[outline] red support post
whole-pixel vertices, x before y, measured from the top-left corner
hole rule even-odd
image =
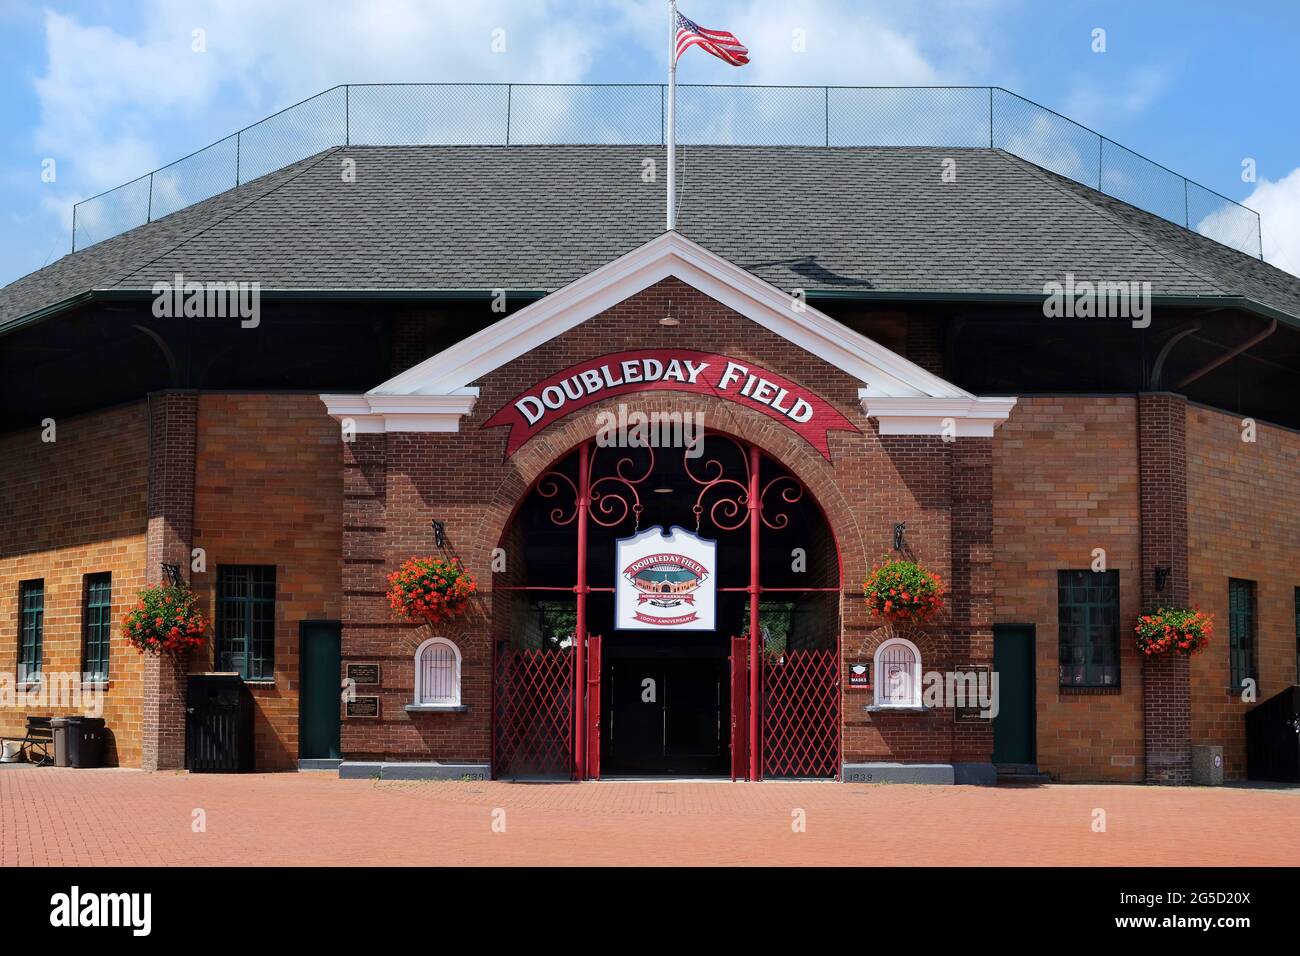
[[[587,702],[587,715],[586,768],[588,779],[600,780],[600,725],[601,717],[600,680],[602,661],[602,635],[592,635],[589,641],[586,684]]]
[[[586,779],[586,716],[585,709],[587,676],[586,672],[585,649],[587,634],[587,597],[588,593],[587,568],[588,507],[590,499],[590,449],[588,443],[584,443],[579,453],[579,480],[577,500],[577,558],[575,650],[575,668],[573,718],[574,736],[573,745],[575,778],[580,781]]]
[[[748,517],[750,528],[750,581],[749,585],[750,617],[750,648],[749,735],[749,779],[756,782],[761,779],[761,738],[759,724],[761,705],[761,677],[762,645],[759,619],[761,506],[759,465],[761,460],[759,449],[751,444],[749,448],[749,462]]]

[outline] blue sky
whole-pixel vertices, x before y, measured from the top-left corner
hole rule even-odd
[[[193,151],[308,95],[339,83],[392,81],[661,82],[666,71],[666,0],[483,0],[455,3],[432,0],[163,0],[52,2],[0,0],[0,283],[8,282],[68,252],[71,204]],[[681,0],[681,10],[704,26],[733,30],[750,48],[752,63],[739,70],[693,50],[681,61],[680,82],[803,84],[989,84],[1002,86],[1065,114],[1160,163],[1262,212],[1265,258],[1300,274],[1300,124],[1296,107],[1300,5],[1292,0],[1253,2],[1070,2],[1066,0],[891,0]],[[1254,159],[1258,182],[1243,182],[1242,161]],[[493,30],[505,29],[506,52],[492,53]],[[1092,52],[1095,28],[1106,32],[1106,52]],[[192,51],[194,30],[203,30],[206,52]],[[806,36],[806,53],[791,49],[795,30]],[[52,158],[55,178],[42,177]]]

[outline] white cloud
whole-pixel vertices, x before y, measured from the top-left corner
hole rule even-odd
[[[43,197],[38,205],[66,227],[74,202],[129,181],[283,107],[341,83],[440,81],[574,82],[584,78],[601,37],[574,15],[600,2],[541,0],[523,5],[502,0],[459,3],[448,0],[360,0],[322,5],[318,0],[199,0],[192,4],[147,0],[136,13],[139,27],[129,35],[88,20],[88,14],[44,13],[47,68],[34,82],[41,115],[32,139],[37,150],[58,160],[61,181],[77,185]],[[113,229],[132,224],[121,209],[84,210],[79,227]],[[205,52],[194,51],[195,31],[201,31]],[[504,52],[492,52],[495,37],[504,38]]]
[[[1260,179],[1251,195],[1242,203],[1260,213],[1264,258],[1271,264],[1300,277],[1300,167],[1278,180]]]
[[[1164,94],[1171,84],[1172,77],[1166,68],[1155,66],[1146,66],[1127,73],[1103,87],[1091,82],[1076,81],[1066,101],[1065,114],[1077,122],[1103,130],[1111,124],[1140,116]]]
[[[682,10],[705,28],[729,30],[750,49],[751,63],[741,68],[730,67],[700,51],[688,51],[679,67],[679,82],[757,84],[858,85],[924,85],[963,81],[975,65],[988,62],[988,50],[971,24],[986,21],[990,8],[1002,5],[997,0],[975,3],[956,0],[930,5],[923,17],[904,4],[859,0],[792,0],[778,5],[767,0],[732,0],[695,8],[688,4]],[[654,55],[666,68],[667,10],[662,0],[625,1],[614,5],[628,39]],[[804,52],[794,50],[795,30],[803,31]],[[928,51],[920,39],[923,33],[934,50]]]
[[[500,0],[466,3],[391,0],[322,4],[317,0],[204,0],[192,5],[150,0],[138,12],[140,34],[130,36],[59,13],[45,14],[48,67],[35,83],[42,114],[35,138],[38,148],[76,163],[77,179],[87,194],[123,182],[173,158],[198,142],[217,139],[243,124],[329,87],[346,82],[473,81],[567,82],[581,80],[589,66],[599,34],[560,14],[574,11],[575,3],[541,2],[519,5]],[[504,30],[505,52],[492,53],[493,30]],[[202,29],[206,52],[192,51],[194,31]]]

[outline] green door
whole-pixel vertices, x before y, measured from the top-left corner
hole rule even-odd
[[[341,626],[338,622],[312,621],[300,624],[301,695],[300,700],[300,759],[340,759],[340,694]]]
[[[1034,625],[996,625],[994,629],[994,667],[998,677],[998,714],[994,721],[994,741],[993,762],[1000,764],[1036,764],[1035,683],[1034,658],[1035,634]]]

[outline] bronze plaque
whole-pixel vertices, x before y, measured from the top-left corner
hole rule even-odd
[[[991,679],[992,670],[990,665],[979,665],[969,664],[954,668],[954,675],[975,675],[973,682],[967,677],[967,698],[965,706],[957,706],[954,699],[954,723],[961,724],[981,723],[988,722],[990,718],[982,716],[982,709],[977,700],[971,701],[970,694],[979,695],[981,682],[987,693],[992,694]],[[963,684],[959,676],[954,685]],[[974,686],[968,686],[972,682]]]
[[[380,714],[380,698],[376,696],[358,696],[346,702],[346,717],[351,718],[378,718]]]
[[[356,685],[377,685],[381,683],[380,665],[376,663],[347,663],[346,668],[346,677]]]

